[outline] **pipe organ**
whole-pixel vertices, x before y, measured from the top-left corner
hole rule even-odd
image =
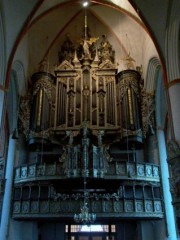
[[[32,77],[32,93],[30,101],[30,113],[29,126],[31,139],[30,143],[36,142],[37,135],[45,131],[59,137],[64,137],[67,130],[78,131],[85,125],[94,132],[106,129],[106,137],[108,140],[108,134],[114,134],[113,140],[116,141],[128,136],[130,141],[133,135],[133,142],[142,142],[141,100],[141,91],[140,87],[141,79],[141,74],[137,71],[128,69],[118,73],[116,68],[113,49],[109,42],[103,38],[93,60],[91,56],[95,53],[90,51],[94,43],[90,44],[89,51],[89,55],[84,55],[84,49],[79,50],[77,54],[69,39],[64,42],[59,55],[59,64],[55,69],[55,76],[44,71],[37,72]],[[74,58],[72,58],[72,49],[75,51]]]
[[[20,117],[23,132],[26,136],[29,153],[26,166],[18,167],[15,174],[15,182],[17,195],[14,199],[14,217],[18,218],[19,214],[25,218],[23,214],[23,204],[27,204],[27,199],[21,199],[18,194],[19,190],[23,191],[27,184],[31,184],[35,187],[48,190],[48,197],[43,200],[48,207],[45,213],[52,217],[56,214],[63,218],[73,214],[73,207],[80,209],[83,188],[82,181],[83,177],[87,177],[88,203],[93,211],[99,213],[104,219],[106,210],[113,218],[121,216],[162,218],[162,205],[160,191],[160,179],[158,165],[147,163],[142,155],[143,143],[148,135],[149,124],[153,126],[152,118],[147,118],[147,109],[153,108],[149,105],[150,97],[143,93],[141,71],[128,68],[118,73],[115,61],[115,52],[104,34],[101,41],[87,34],[87,38],[83,39],[76,48],[68,35],[62,44],[58,56],[58,65],[53,69],[55,73],[48,73],[47,68],[43,67],[32,76],[32,86],[27,94],[21,102],[20,109]],[[62,215],[55,210],[56,206],[64,211]],[[152,185],[155,192],[152,196]],[[24,187],[18,185],[24,182]],[[37,204],[41,204],[41,199],[39,199]],[[34,200],[30,205],[36,204]],[[54,199],[59,199],[56,204]],[[63,206],[67,206],[67,212]],[[37,207],[37,211],[42,208]]]
[[[38,144],[50,144],[55,138],[66,150],[67,154],[66,173],[71,172],[76,172],[79,153],[84,146],[81,141],[83,129],[89,129],[91,137],[87,137],[92,144],[93,158],[90,171],[94,177],[98,174],[102,176],[102,171],[97,170],[95,166],[105,166],[107,155],[107,145],[110,151],[119,150],[141,149],[143,140],[142,107],[142,81],[140,72],[135,70],[129,69],[117,73],[115,61],[115,52],[107,39],[103,34],[101,42],[95,46],[97,39],[89,37],[86,43],[81,43],[77,50],[67,35],[66,38],[60,49],[59,56],[59,62],[54,71],[54,75],[46,72],[45,64],[41,63],[40,71],[33,74],[32,79],[32,87],[29,94],[28,102],[29,110],[22,115],[30,114],[26,118],[25,131],[30,147],[34,148]],[[105,157],[97,162],[95,155],[102,155],[102,151]],[[102,143],[99,145],[99,135],[103,131]],[[73,160],[74,171],[72,167],[67,171],[68,166],[72,166]],[[72,151],[75,158],[72,160]],[[106,149],[103,144],[107,144]],[[81,149],[78,144],[82,145]],[[63,145],[68,143],[68,146]]]

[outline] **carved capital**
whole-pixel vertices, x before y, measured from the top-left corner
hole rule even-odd
[[[174,165],[176,161],[178,162],[179,160],[177,159],[180,159],[180,147],[176,141],[174,140],[170,140],[167,144],[167,150],[168,160],[170,164],[170,165]]]

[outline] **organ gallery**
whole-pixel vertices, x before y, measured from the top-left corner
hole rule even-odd
[[[74,214],[80,210],[84,197],[87,201],[88,207],[97,217],[103,221],[110,217],[115,219],[119,217],[142,218],[162,218],[163,214],[159,167],[151,161],[144,157],[143,149],[148,138],[152,137],[150,129],[154,126],[153,105],[153,97],[144,93],[140,67],[131,68],[131,61],[127,62],[127,69],[118,72],[115,58],[116,54],[111,44],[104,35],[99,39],[87,36],[79,42],[78,46],[74,46],[68,34],[58,52],[58,63],[54,69],[54,74],[46,71],[47,62],[45,60],[40,63],[39,71],[32,75],[32,84],[27,95],[22,99],[20,107],[20,121],[25,135],[29,153],[25,166],[17,167],[15,178],[15,192],[13,202],[13,218],[18,219],[25,219],[50,217],[57,219],[62,217],[67,220],[72,220]],[[148,119],[143,117],[148,106],[151,111]],[[86,191],[84,196],[84,178],[86,178]]]

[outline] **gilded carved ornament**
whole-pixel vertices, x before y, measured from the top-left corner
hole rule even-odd
[[[131,87],[135,93],[138,98],[140,97],[139,95],[139,91],[138,86],[136,81],[133,77],[129,76],[123,79],[125,80],[121,81],[120,80],[119,86],[120,92],[120,96],[123,98],[127,91],[129,87]]]
[[[174,158],[180,157],[180,147],[178,143],[174,140],[170,140],[169,142],[168,140],[167,147],[168,151],[167,152],[168,156],[168,160],[172,160]]]
[[[123,194],[123,190],[121,185],[117,191],[118,192],[110,193],[94,193],[86,192],[86,197],[89,199],[100,200],[98,199],[109,200],[114,199],[115,201],[119,201],[119,199],[121,199]],[[61,193],[57,193],[54,187],[52,185],[51,187],[51,198],[55,199],[53,200],[55,201],[60,200],[64,200],[73,199],[77,201],[81,200],[79,199],[84,199],[84,193],[69,194]]]
[[[37,94],[40,89],[43,89],[47,96],[49,102],[51,103],[52,99],[52,84],[47,80],[43,78],[40,79],[34,84],[33,89],[33,93],[32,93],[34,97]]]
[[[129,69],[133,69],[134,66],[133,63],[134,62],[136,61],[131,57],[130,52],[129,52],[125,58],[122,59],[125,61],[126,68]]]
[[[29,134],[30,122],[30,115],[31,103],[30,98],[31,100],[31,95],[29,91],[28,93],[25,97],[21,97],[21,99],[19,109],[19,117],[21,124],[22,122],[21,128],[23,129],[21,129],[27,138],[28,138]]]
[[[59,71],[63,70],[70,71],[74,70],[74,66],[69,62],[70,61],[64,60],[60,65],[56,66],[55,71]]]

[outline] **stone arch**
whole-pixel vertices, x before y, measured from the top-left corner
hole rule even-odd
[[[148,66],[146,78],[146,84],[145,88],[147,92],[154,92],[154,91],[156,87],[156,83],[159,70],[161,66],[160,67],[160,62],[158,58],[156,57],[154,57],[150,59]]]
[[[0,11],[0,44],[1,42],[0,47],[0,64],[1,68],[0,75],[0,85],[4,85],[5,79],[5,63],[4,65],[5,61],[5,52],[4,45],[5,47],[4,40],[4,36],[3,23],[1,13]]]
[[[18,108],[18,101],[19,97],[18,92],[18,86],[17,82],[16,75],[15,71],[12,70],[11,72],[9,88],[7,96],[7,114],[8,118],[9,132],[12,133],[17,126],[17,122]]]
[[[147,72],[146,87],[147,91],[150,92],[154,92],[155,94],[155,107],[156,121],[156,125],[160,127],[164,127],[166,118],[167,110],[166,99],[162,73],[161,66],[159,59],[155,57],[154,57],[150,59]]]
[[[19,96],[24,94],[26,86],[25,81],[24,67],[20,61],[15,61],[12,66],[12,68],[10,78],[9,90],[7,96],[7,102],[8,106],[7,110],[8,118],[9,130],[11,134],[17,126],[18,112],[19,98],[20,100]]]
[[[19,61],[17,60],[13,63],[12,68],[13,73],[16,75],[17,86],[18,88],[18,94],[20,95],[24,95],[26,91],[27,85],[25,77],[24,68],[23,64]]]
[[[162,74],[161,69],[160,69],[157,75],[156,86],[155,96],[155,100],[156,118],[156,122],[157,126],[163,129],[164,129],[165,124],[166,120],[167,113],[166,96],[164,87],[163,82]]]
[[[169,18],[169,24],[166,35],[166,43],[165,47],[166,57],[166,62],[167,70],[169,81],[180,78],[180,20],[179,16],[180,8],[180,2],[174,1],[174,4],[172,4],[171,13],[171,14]]]
[[[11,134],[15,131],[14,130],[18,128],[18,117],[19,109],[20,97],[24,95],[26,91],[27,84],[26,83],[24,71],[24,67],[22,63],[19,61],[17,60],[13,63],[10,76],[10,82],[7,97],[7,112],[9,129],[9,133]]]

